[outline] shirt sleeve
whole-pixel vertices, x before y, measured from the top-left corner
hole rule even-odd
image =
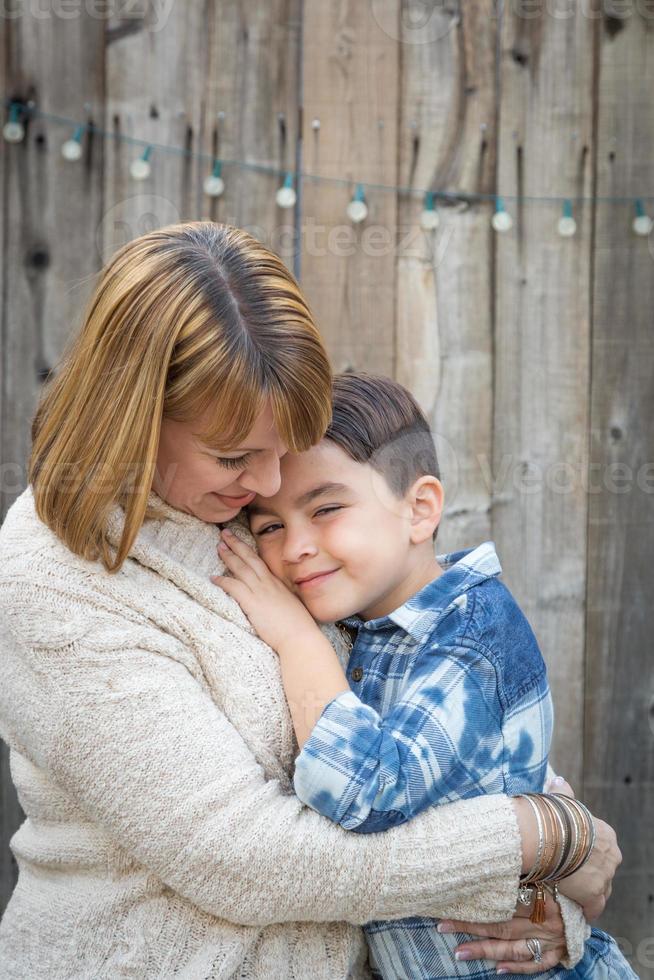
[[[368,832],[383,830],[406,821],[430,805],[501,791],[502,713],[494,665],[475,646],[459,645],[447,648],[428,646],[407,674],[404,692],[384,717],[357,697],[353,691],[344,692],[327,705],[296,761],[294,787],[298,797],[314,809],[351,831]]]

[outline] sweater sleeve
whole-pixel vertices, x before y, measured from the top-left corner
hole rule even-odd
[[[519,831],[513,807],[506,796],[484,797],[432,809],[402,827],[371,836],[352,835],[311,810],[264,773],[244,739],[217,706],[198,677],[171,653],[170,637],[142,624],[135,625],[76,596],[68,609],[58,595],[51,623],[67,623],[65,634],[74,639],[57,647],[34,641],[46,622],[34,592],[23,615],[31,618],[20,642],[6,643],[6,672],[0,697],[1,715],[18,688],[24,696],[32,688],[40,713],[33,730],[32,753],[92,821],[171,889],[208,913],[247,926],[289,921],[348,921],[359,925],[369,920],[424,915],[492,921],[510,917],[514,912],[521,860]]]

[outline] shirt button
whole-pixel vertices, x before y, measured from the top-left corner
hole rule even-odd
[[[354,681],[357,682],[361,681],[363,677],[363,669],[360,667],[353,668],[351,676]]]

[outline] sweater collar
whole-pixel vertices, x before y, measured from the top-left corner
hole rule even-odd
[[[253,628],[236,602],[210,580],[210,575],[225,575],[225,567],[217,552],[217,546],[220,539],[220,526],[203,521],[195,516],[174,508],[151,490],[148,497],[148,513],[156,513],[156,517],[146,517],[129,552],[129,558],[165,577],[206,607],[253,633]],[[112,546],[117,547],[124,527],[125,513],[119,505],[111,512],[107,525],[107,536]],[[252,546],[256,546],[245,519],[237,517],[226,524],[239,538]]]

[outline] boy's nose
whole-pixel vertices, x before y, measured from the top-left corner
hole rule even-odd
[[[291,537],[287,535],[283,550],[283,560],[288,564],[295,564],[304,559],[312,557],[316,555],[318,550],[315,544],[309,538],[294,536]]]

